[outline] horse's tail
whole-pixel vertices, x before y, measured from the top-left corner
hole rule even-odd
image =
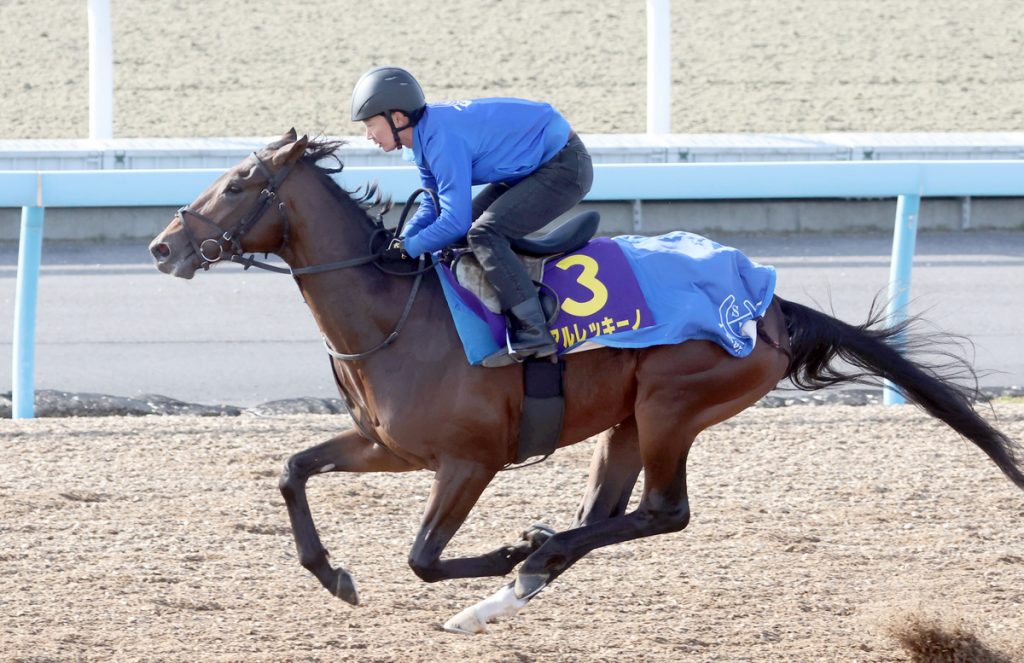
[[[935,353],[938,334],[911,336],[906,335],[907,327],[918,320],[912,318],[893,326],[882,325],[883,313],[875,305],[867,322],[859,326],[850,325],[814,309],[778,298],[785,317],[790,338],[792,359],[787,375],[799,389],[813,390],[832,385],[851,382],[878,384],[880,377],[898,386],[908,399],[980,447],[1018,487],[1024,488],[1024,453],[1019,444],[992,426],[974,411],[973,402],[979,397],[976,374],[970,364],[951,352],[938,352],[944,363],[928,365],[907,359],[897,349],[897,345],[907,348],[925,348]],[[971,377],[974,387],[959,385],[955,377]],[[834,365],[837,358],[850,365]]]

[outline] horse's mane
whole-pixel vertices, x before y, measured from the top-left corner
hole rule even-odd
[[[391,196],[381,192],[377,182],[369,182],[353,191],[349,191],[340,186],[331,175],[341,172],[344,166],[338,152],[347,142],[343,140],[334,140],[321,136],[310,139],[304,155],[301,160],[316,174],[324,186],[336,200],[356,212],[372,224],[376,223],[373,217],[380,217],[392,208],[393,204]],[[333,160],[338,166],[325,165],[320,162]]]

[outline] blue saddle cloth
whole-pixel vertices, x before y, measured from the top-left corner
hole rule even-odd
[[[735,357],[745,357],[755,346],[754,326],[746,324],[763,316],[773,297],[776,278],[775,268],[751,261],[740,251],[692,233],[679,231],[656,237],[628,236],[595,239],[578,251],[554,258],[545,263],[543,282],[558,294],[562,309],[550,327],[561,354],[587,348],[592,344],[621,348],[639,348],[697,339],[714,341]],[[478,298],[460,285],[447,267],[439,264],[436,268],[469,363],[476,364],[505,345],[505,318],[488,310]]]

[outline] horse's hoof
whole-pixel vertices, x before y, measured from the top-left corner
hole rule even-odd
[[[540,547],[556,534],[555,530],[549,526],[543,523],[533,523],[527,530],[523,531],[521,536],[522,540],[529,542],[532,548],[535,549]]]
[[[474,635],[486,632],[486,624],[480,620],[474,606],[464,610],[444,623],[443,628],[447,632],[465,635]]]
[[[516,597],[511,583],[506,585],[489,597],[462,611],[445,623],[443,627],[446,631],[464,634],[477,634],[486,632],[488,623],[501,618],[513,617],[526,605],[527,601]]]
[[[537,594],[547,586],[549,580],[546,575],[538,574],[525,574],[520,572],[516,579],[514,588],[516,598],[523,600],[528,600]]]
[[[343,569],[332,569],[327,577],[320,578],[322,585],[335,596],[354,606],[359,605],[358,591],[354,580],[350,574]]]

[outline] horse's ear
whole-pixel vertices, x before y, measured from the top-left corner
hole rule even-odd
[[[276,151],[271,160],[273,164],[278,166],[293,163],[299,159],[304,155],[309,142],[308,136],[304,135],[300,138],[296,139],[293,128],[292,133],[292,140],[289,144],[285,144]]]
[[[294,127],[280,137],[278,140],[267,145],[267,149],[275,150],[283,146],[291,144],[297,140],[297,134]]]

